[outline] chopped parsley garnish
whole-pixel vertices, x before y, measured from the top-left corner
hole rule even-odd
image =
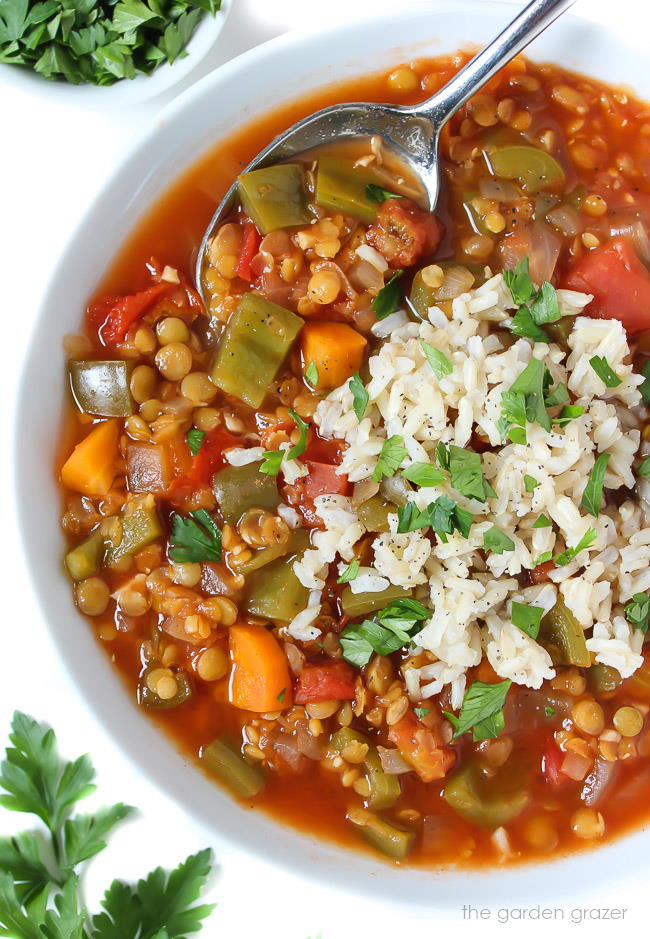
[[[440,465],[443,470],[449,471],[449,453],[447,447],[443,442],[439,442],[436,446],[435,451],[436,457]]]
[[[589,528],[585,533],[576,546],[572,548],[568,548],[563,552],[553,557],[554,563],[558,566],[564,566],[573,560],[584,550],[591,546],[596,539],[597,533],[595,529]]]
[[[419,719],[423,718],[430,713],[430,709],[423,707],[415,707],[414,712]]]
[[[562,317],[555,289],[549,282],[544,282],[539,290],[536,290],[530,278],[528,257],[519,262],[514,270],[503,271],[503,278],[511,293],[514,302],[519,308],[512,319],[511,331],[517,335],[539,342],[550,342],[549,338],[541,327],[544,323],[554,323]]]
[[[289,409],[289,413],[300,432],[298,441],[289,448],[285,450],[265,451],[263,455],[263,461],[258,471],[267,475],[276,476],[278,475],[283,459],[286,453],[287,459],[296,459],[304,453],[307,447],[307,434],[309,426],[293,409]]]
[[[221,533],[211,515],[204,508],[190,513],[190,518],[185,518],[177,514],[172,515],[172,528],[169,541],[170,545],[169,556],[172,561],[180,563],[199,562],[213,562],[221,560]]]
[[[469,449],[464,449],[450,444],[449,451],[449,468],[451,485],[467,498],[475,499],[480,502],[485,503],[488,497],[496,497],[495,491],[486,480],[483,474],[480,455]]]
[[[393,601],[372,619],[348,626],[342,631],[340,641],[344,659],[358,667],[366,665],[373,653],[388,655],[409,644],[413,636],[421,630],[423,622],[431,617],[431,611],[415,600],[406,597]]]
[[[498,425],[502,438],[508,437],[512,443],[526,445],[527,439],[525,427],[526,423],[526,400],[524,394],[516,391],[509,390],[502,393],[501,400],[501,416]]]
[[[539,482],[533,477],[525,473],[523,478],[525,491],[528,493],[533,493],[535,489],[539,486]]]
[[[614,372],[606,358],[602,356],[593,356],[589,361],[591,366],[594,371],[601,379],[607,388],[613,388],[618,386],[622,383],[622,379]]]
[[[553,717],[556,713],[554,708],[550,706],[546,705],[545,707],[544,705],[544,712],[546,717],[549,718]]]
[[[443,543],[447,542],[447,535],[457,531],[464,537],[468,537],[473,521],[473,517],[471,513],[463,509],[444,494],[420,512],[412,502],[407,502],[406,505],[397,509],[398,521],[397,533],[405,533],[428,527],[432,527]]]
[[[318,369],[314,361],[311,361],[308,365],[305,374],[305,378],[308,383],[313,387],[317,386],[319,380],[319,376]]]
[[[432,487],[444,482],[446,477],[442,471],[438,469],[430,463],[413,463],[402,470],[401,474],[404,478],[418,486],[425,487]]]
[[[200,450],[205,437],[205,432],[194,428],[187,430],[186,439],[189,449],[193,456],[196,456]]]
[[[650,478],[650,457],[646,457],[639,465],[636,470],[637,475],[646,478]]]
[[[274,476],[278,475],[285,451],[281,450],[277,450],[275,451],[265,451],[263,455],[263,460],[258,471],[264,474]]]
[[[636,593],[625,607],[625,615],[628,622],[635,627],[633,628],[640,629],[645,635],[648,631],[648,624],[650,616],[650,595],[642,593]]]
[[[45,79],[66,81],[72,84],[111,85],[121,79],[132,79],[139,75],[148,75],[165,62],[172,63],[187,54],[185,50],[205,12],[215,14],[220,8],[220,0],[127,0],[100,2],[96,0],[46,0],[42,3],[23,0],[2,0],[0,7],[0,62],[31,68]]]
[[[382,320],[399,308],[400,301],[402,294],[401,286],[399,282],[404,273],[403,269],[395,272],[395,273],[373,299],[371,305],[375,313],[378,320]]]
[[[552,523],[550,519],[546,515],[542,514],[538,518],[533,525],[533,529],[540,529],[545,528],[552,527]]]
[[[455,729],[453,739],[456,739],[471,729],[473,732],[473,740],[477,742],[498,736],[504,728],[505,724],[503,710],[508,692],[511,686],[511,680],[507,680],[494,684],[474,681],[466,691],[458,717],[449,712],[443,712]]]
[[[570,400],[567,387],[564,383],[560,382],[551,392],[546,395],[545,400],[545,404],[547,408],[558,406],[565,404]]]
[[[527,635],[533,639],[537,639],[542,618],[544,614],[544,609],[540,607],[524,604],[513,601],[512,606],[511,618],[514,625]]]
[[[567,425],[572,420],[583,414],[585,410],[585,406],[573,405],[566,405],[562,409],[557,417],[553,418],[553,423],[563,427]]]
[[[286,687],[279,692],[280,693],[276,696],[278,701],[278,702],[283,703],[284,701],[285,696],[286,692]]]
[[[358,421],[361,422],[365,414],[369,399],[369,395],[358,373],[355,373],[349,381],[348,386],[353,398],[353,408]]]
[[[420,344],[430,366],[435,376],[438,380],[442,379],[445,375],[451,374],[453,370],[453,365],[447,356],[423,340],[420,340]]]
[[[344,584],[353,581],[358,575],[360,564],[359,560],[355,558],[350,563],[337,580],[337,584]]]
[[[515,545],[511,538],[494,526],[483,534],[483,545],[484,549],[500,555],[506,551],[511,551],[515,549]]]
[[[607,453],[603,453],[596,460],[581,499],[581,506],[593,516],[597,518],[599,516],[603,496],[604,480],[606,469],[611,455]]]
[[[645,380],[640,384],[638,389],[641,394],[644,404],[650,404],[650,360],[647,360],[644,365],[641,372]]]
[[[386,440],[383,445],[376,465],[372,477],[375,482],[380,482],[383,476],[390,477],[394,476],[403,460],[407,455],[407,450],[403,443],[403,438],[398,435],[394,435]]]
[[[527,421],[531,423],[537,423],[547,431],[551,431],[551,422],[545,406],[545,396],[552,381],[550,373],[546,367],[540,360],[533,358],[511,386],[509,391],[523,395],[524,401],[524,409]]]
[[[373,202],[382,203],[390,199],[395,199],[404,198],[400,195],[392,192],[376,184],[371,183],[366,185],[365,190],[365,194],[367,199]]]

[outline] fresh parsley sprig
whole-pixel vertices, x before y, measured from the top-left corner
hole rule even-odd
[[[349,381],[348,386],[353,398],[353,408],[358,421],[361,422],[365,415],[369,400],[369,394],[358,373],[355,373]]]
[[[514,302],[518,308],[511,322],[510,329],[516,335],[538,342],[548,343],[550,339],[541,327],[545,324],[555,322],[562,317],[555,288],[546,280],[537,291],[531,280],[529,270],[529,260],[526,256],[519,262],[514,270],[503,271],[503,278],[511,293]]]
[[[185,518],[177,514],[172,515],[172,529],[169,541],[170,545],[169,556],[172,561],[180,563],[198,562],[213,562],[221,560],[221,532],[210,514],[204,508],[190,513],[190,518]]]
[[[503,711],[507,695],[512,683],[509,679],[493,684],[476,681],[472,683],[465,693],[459,716],[445,710],[445,715],[454,728],[453,740],[472,730],[475,743],[498,736],[504,728],[505,722]]]
[[[307,435],[309,428],[309,424],[304,421],[293,409],[289,409],[289,414],[299,430],[299,438],[297,442],[286,450],[281,449],[269,451],[265,451],[263,455],[263,460],[258,471],[266,475],[277,476],[279,472],[283,459],[286,453],[287,459],[296,459],[303,455],[307,447]]]
[[[29,831],[0,840],[0,935],[23,939],[179,939],[200,931],[204,920],[211,912],[214,906],[195,904],[211,871],[211,851],[205,850],[188,858],[170,873],[159,867],[134,885],[115,879],[103,896],[101,913],[91,916],[83,904],[78,887],[84,864],[106,848],[106,839],[116,825],[134,811],[122,802],[87,814],[72,814],[76,804],[94,790],[94,771],[88,755],[69,762],[60,757],[54,732],[18,711],[14,714],[10,744],[0,771],[0,803],[10,810],[32,814],[45,823],[51,840],[51,850],[46,850],[42,834]]]
[[[642,593],[636,593],[625,607],[625,616],[629,623],[635,628],[640,630],[647,635],[650,615],[650,595]]]
[[[593,516],[597,518],[599,516],[603,495],[605,471],[612,454],[607,453],[603,453],[596,459],[581,499],[581,506]]]
[[[394,435],[385,441],[380,452],[372,477],[373,481],[380,482],[383,477],[390,477],[394,476],[408,452],[400,435]]]
[[[447,496],[442,495],[420,512],[413,502],[408,502],[402,507],[397,507],[398,522],[397,533],[406,533],[424,528],[432,527],[442,542],[447,543],[447,536],[457,530],[463,537],[468,538],[473,522],[473,517],[471,513],[461,507]]]
[[[377,320],[381,320],[397,310],[399,306],[402,294],[400,280],[404,273],[404,270],[397,270],[381,289],[371,302],[371,305],[376,315]]]
[[[360,668],[367,664],[373,653],[388,655],[409,644],[413,636],[421,630],[423,622],[431,616],[431,611],[418,601],[405,597],[393,601],[371,620],[367,619],[360,623],[347,626],[341,634],[340,641],[344,659]]]
[[[622,383],[622,379],[614,372],[606,357],[595,355],[589,361],[591,366],[594,371],[603,382],[607,388],[612,388],[617,387]]]

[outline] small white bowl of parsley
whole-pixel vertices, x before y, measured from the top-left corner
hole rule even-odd
[[[0,0],[0,66],[0,79],[12,79],[33,91],[54,90],[76,103],[134,104],[163,93],[187,76],[208,53],[222,27],[229,4],[228,0]]]

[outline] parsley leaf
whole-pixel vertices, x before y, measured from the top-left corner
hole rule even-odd
[[[336,584],[344,584],[353,581],[358,575],[360,564],[359,560],[355,558],[350,563],[337,580]]]
[[[443,470],[449,471],[449,453],[447,448],[443,442],[439,442],[436,446],[435,451],[436,457],[440,465]]]
[[[650,359],[644,363],[641,374],[644,376],[644,381],[639,385],[638,389],[641,394],[644,405],[650,404]]]
[[[531,638],[536,639],[538,635],[542,618],[544,614],[544,609],[540,607],[524,604],[513,601],[511,615],[512,623],[523,632]]]
[[[113,827],[133,811],[132,807],[119,803],[112,806],[99,809],[93,814],[76,815],[65,822],[63,842],[64,848],[63,856],[65,860],[64,870],[70,872],[82,862],[93,857],[106,847],[106,837]]]
[[[205,432],[192,427],[186,434],[186,440],[189,448],[193,456],[196,456],[199,452],[202,446],[205,436]]]
[[[453,365],[446,355],[435,348],[423,340],[420,340],[420,345],[434,374],[438,380],[442,379],[445,375],[451,374],[453,370]]]
[[[502,731],[504,726],[503,709],[508,692],[512,683],[510,679],[497,683],[491,684],[478,681],[474,681],[465,693],[460,713],[458,717],[446,711],[445,715],[455,728],[453,739],[456,739],[473,728],[473,738],[475,742],[497,736]]]
[[[581,499],[581,506],[593,516],[597,518],[599,515],[603,496],[604,480],[606,469],[611,455],[607,453],[603,453],[596,460]]]
[[[543,528],[552,527],[552,523],[546,515],[542,514],[538,518],[533,525],[533,529],[539,529]]]
[[[318,369],[314,361],[311,361],[308,365],[305,371],[305,379],[312,387],[316,387],[318,385],[319,377]]]
[[[513,270],[503,270],[503,279],[510,291],[514,303],[518,306],[522,306],[528,303],[534,297],[536,292],[530,277],[529,268],[529,261],[528,257],[524,257],[516,266]]]
[[[636,470],[637,475],[646,478],[650,478],[650,457],[646,457],[639,465]]]
[[[293,409],[289,409],[289,414],[299,430],[300,434],[298,442],[288,449],[287,454],[287,459],[296,459],[304,453],[307,447],[307,434],[309,426]]]
[[[402,295],[401,286],[399,282],[404,273],[404,270],[397,270],[389,280],[373,299],[371,305],[375,313],[378,320],[382,320],[398,309]]]
[[[365,414],[369,399],[369,395],[358,373],[355,373],[349,381],[348,386],[353,396],[353,408],[358,421],[361,422]]]
[[[539,291],[529,308],[534,323],[539,326],[545,323],[551,323],[555,322],[561,318],[561,313],[555,289],[548,281],[543,282]]]
[[[204,508],[190,513],[191,518],[184,518],[177,514],[172,515],[172,529],[169,541],[170,545],[169,556],[172,561],[180,563],[197,562],[213,562],[221,560],[221,533],[211,515]]]
[[[607,388],[613,388],[618,386],[622,383],[622,379],[614,372],[606,358],[602,356],[593,356],[589,361],[591,366],[594,371],[603,382]]]
[[[641,630],[645,635],[648,631],[648,623],[650,615],[650,595],[642,593],[636,593],[625,607],[625,615],[628,622],[636,628]]]
[[[568,390],[565,384],[560,382],[553,390],[545,396],[545,406],[548,408],[565,404],[570,400]]]
[[[545,281],[537,292],[530,278],[528,257],[519,262],[514,270],[504,271],[503,278],[511,293],[514,302],[519,308],[512,319],[510,329],[515,334],[535,341],[549,343],[549,336],[540,328],[543,324],[556,322],[562,316],[555,289],[550,283]]]
[[[539,482],[533,477],[525,473],[523,478],[525,491],[528,493],[533,493],[535,489],[539,486]]]
[[[595,529],[589,528],[584,535],[579,541],[575,547],[570,547],[560,554],[556,555],[553,559],[554,563],[558,566],[565,566],[573,560],[584,550],[591,546],[596,539],[597,533]],[[545,560],[550,560],[550,558],[545,558]]]
[[[553,423],[563,427],[567,425],[572,420],[583,414],[585,410],[585,406],[573,405],[566,405],[562,409],[557,417],[553,419]]]
[[[507,551],[511,551],[515,549],[515,545],[511,538],[494,526],[483,534],[483,548],[499,555]]]
[[[430,713],[430,709],[423,707],[414,707],[414,712],[419,719],[421,719]]]
[[[431,463],[412,463],[402,470],[401,474],[404,478],[418,486],[425,487],[432,487],[444,482],[446,477],[443,472],[435,467]]]
[[[432,527],[443,543],[447,542],[447,535],[457,531],[464,537],[468,537],[473,521],[473,517],[471,513],[463,509],[447,496],[443,495],[427,506],[423,511],[419,511],[413,502],[407,502],[405,506],[397,508],[398,522],[397,533],[405,533],[428,527]]]
[[[367,663],[374,652],[383,655],[388,655],[410,643],[413,636],[420,631],[423,622],[431,617],[431,611],[415,600],[405,597],[393,601],[376,615],[375,619],[348,626],[342,631],[340,640],[344,659],[360,668]]]
[[[546,705],[545,707],[544,705],[544,712],[546,717],[549,718],[553,717],[556,713],[554,708],[550,706]]]
[[[276,476],[278,475],[285,451],[281,450],[276,450],[274,451],[265,451],[263,455],[263,460],[259,468],[259,472],[267,475]]]
[[[530,339],[535,342],[549,342],[548,336],[534,321],[533,317],[529,308],[523,305],[515,314],[512,319],[510,326],[511,331],[516,335],[521,337]]]
[[[370,183],[365,186],[365,194],[367,199],[373,202],[382,203],[389,199],[396,199],[403,198],[401,195],[393,193],[376,184]]]
[[[280,691],[276,697],[276,698],[281,704],[282,702],[283,704],[286,693],[286,687]]]
[[[398,469],[402,461],[407,455],[407,450],[404,446],[402,437],[398,435],[394,435],[386,440],[383,445],[376,465],[372,477],[375,482],[380,482],[383,476],[390,477],[394,476]]]
[[[517,392],[524,395],[526,420],[530,423],[537,423],[547,431],[551,431],[551,422],[545,406],[545,394],[551,381],[551,376],[544,364],[540,360],[533,358],[511,386],[509,392]]]
[[[464,449],[450,444],[449,451],[449,466],[451,485],[467,498],[475,499],[480,502],[485,503],[488,497],[495,497],[496,494],[483,475],[480,455],[469,449]]]

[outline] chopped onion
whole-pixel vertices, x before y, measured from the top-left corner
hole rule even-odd
[[[531,228],[530,246],[529,255],[531,280],[536,284],[540,285],[545,281],[551,281],[561,251],[562,241],[560,234],[544,221],[536,221]]]
[[[169,467],[166,452],[161,445],[133,444],[127,447],[126,457],[127,461],[127,475],[130,492],[159,492],[167,488]]]
[[[185,629],[185,616],[170,616],[164,618],[161,623],[161,627],[163,631],[174,638],[197,646],[205,641],[194,634],[188,633]]]
[[[398,749],[389,749],[378,745],[377,750],[379,754],[383,770],[386,774],[393,775],[397,775],[409,772],[413,769],[404,759],[401,753]]]
[[[367,260],[359,258],[348,269],[349,280],[353,286],[360,291],[367,290],[378,292],[384,286],[384,275],[378,268]]]
[[[407,496],[411,490],[406,480],[401,476],[395,476],[393,477],[384,477],[381,482],[380,489],[381,495],[388,500],[399,506],[405,506],[408,500]]]
[[[569,205],[563,203],[549,210],[546,214],[546,219],[553,225],[561,231],[563,235],[572,237],[582,231],[583,225],[579,215],[575,208]]]
[[[355,508],[372,498],[380,489],[380,484],[369,478],[359,481],[354,484],[351,500],[352,506]]]
[[[307,758],[314,761],[319,761],[322,757],[322,747],[318,740],[309,733],[307,729],[299,725],[296,732],[296,744],[299,751]]]
[[[584,784],[581,794],[581,798],[584,803],[589,806],[596,806],[603,800],[614,781],[618,770],[618,762],[610,762],[597,756],[592,770],[586,778]]]
[[[518,202],[522,197],[521,193],[513,182],[494,178],[484,178],[479,179],[479,190],[482,197],[487,199],[499,201],[505,204],[510,204]]]
[[[561,772],[576,781],[580,781],[584,780],[592,765],[590,759],[574,751],[567,751],[560,767]]]
[[[294,676],[300,675],[305,662],[305,654],[293,643],[289,642],[285,642],[283,648],[291,671]]]
[[[447,300],[452,300],[471,289],[475,280],[474,276],[467,268],[460,266],[451,266],[445,270],[443,282],[441,286],[435,290],[434,297],[436,302]]]
[[[631,242],[640,258],[646,263],[650,263],[650,238],[646,227],[641,218],[637,216],[625,218],[624,213],[620,213],[612,218],[609,227],[609,233],[611,237],[622,236],[628,238]]]
[[[304,761],[305,757],[299,747],[296,737],[281,734],[276,738],[272,739],[271,743],[274,751],[293,771],[298,772],[305,768]]]
[[[269,254],[274,258],[288,256],[292,251],[293,247],[288,233],[283,229],[277,229],[264,237],[260,245],[260,252]]]

